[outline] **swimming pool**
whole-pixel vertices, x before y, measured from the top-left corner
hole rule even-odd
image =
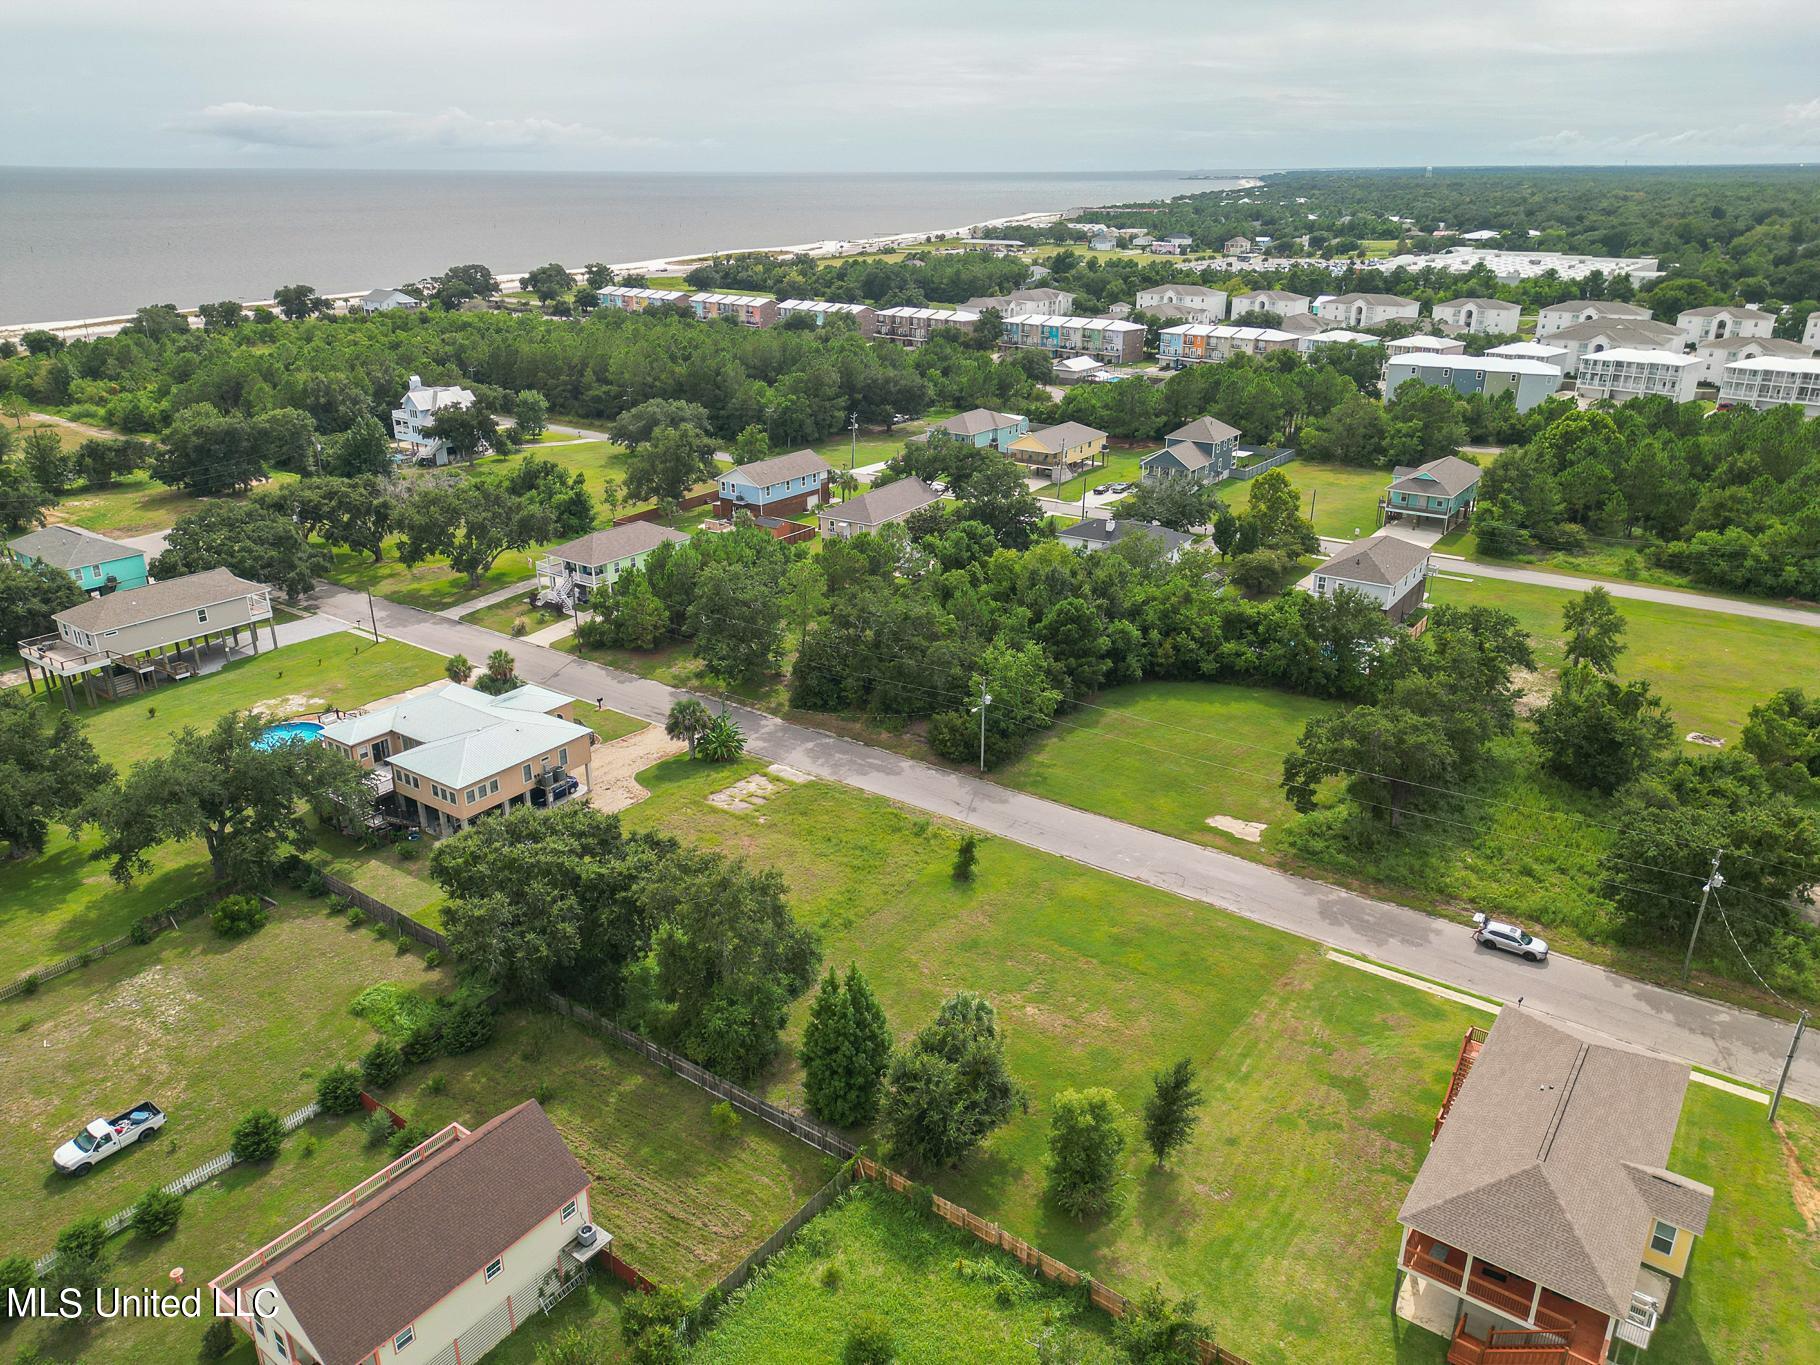
[[[254,741],[254,747],[261,749],[270,749],[281,744],[312,740],[326,728],[319,723],[311,721],[288,721],[266,727]]]

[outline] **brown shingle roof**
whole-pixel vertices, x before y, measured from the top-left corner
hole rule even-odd
[[[238,577],[225,568],[217,568],[103,596],[55,614],[53,619],[92,634],[205,607],[237,597],[266,591],[264,586]]]
[[[724,477],[737,477],[754,486],[762,488],[809,475],[827,474],[832,467],[812,450],[805,449],[736,467]]]
[[[920,478],[909,476],[875,488],[864,494],[822,509],[819,515],[862,525],[878,525],[898,519],[937,500],[939,495]]]
[[[51,566],[66,569],[97,565],[113,560],[143,554],[138,550],[81,528],[63,525],[52,525],[33,531],[7,542],[8,548]]]
[[[1216,444],[1224,441],[1237,439],[1241,434],[1238,429],[1210,416],[1202,416],[1167,434],[1166,442],[1185,442],[1189,441]]]
[[[1389,533],[1381,533],[1354,542],[1321,565],[1315,573],[1343,580],[1391,586],[1398,583],[1429,558],[1429,548]]]
[[[1022,447],[1027,443],[1046,453],[1059,454],[1097,439],[1103,439],[1107,433],[1078,422],[1070,421],[1031,431],[1018,439],[1013,445]]]
[[[687,543],[689,537],[682,532],[647,521],[639,521],[589,533],[572,541],[556,547],[547,552],[549,557],[592,566],[600,566],[646,552],[665,542]]]
[[[936,429],[958,436],[974,436],[1005,427],[1015,427],[1022,420],[1019,415],[999,412],[982,408],[976,408],[956,414],[940,423]]]
[[[1398,1215],[1400,1222],[1607,1314],[1620,1317],[1628,1310],[1652,1222],[1672,1207],[1693,1231],[1703,1226],[1707,1188],[1659,1170],[1669,1155],[1689,1074],[1686,1065],[1589,1042],[1516,1008],[1501,1011]],[[1661,1187],[1645,1198],[1644,1178]]]
[[[496,1117],[439,1152],[364,1205],[284,1255],[268,1270],[285,1302],[327,1365],[356,1361],[381,1346],[585,1188],[590,1180],[536,1101],[529,1101]]]
[[[1455,496],[1476,484],[1480,479],[1482,471],[1479,467],[1455,456],[1444,456],[1417,467],[1395,469],[1391,490],[1430,494],[1436,486],[1448,496]],[[1428,476],[1426,481],[1416,476]]]

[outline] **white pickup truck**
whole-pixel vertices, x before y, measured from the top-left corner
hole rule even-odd
[[[157,1106],[148,1100],[111,1119],[99,1118],[92,1121],[77,1135],[56,1149],[52,1162],[61,1173],[72,1175],[82,1173],[163,1126],[168,1116]]]

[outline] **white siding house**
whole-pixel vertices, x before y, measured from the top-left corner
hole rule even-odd
[[[1577,391],[1582,398],[1593,401],[1608,400],[1620,402],[1647,396],[1665,396],[1677,402],[1692,401],[1703,370],[1703,360],[1666,349],[1616,348],[1582,356],[1578,365]]]
[[[437,466],[447,464],[447,450],[444,442],[427,434],[427,430],[439,412],[449,409],[464,409],[472,406],[476,395],[461,386],[425,386],[419,376],[413,375],[400,406],[392,411],[393,437],[411,447],[414,456],[432,459]]]
[[[1677,324],[1686,342],[1693,345],[1708,341],[1744,337],[1768,338],[1772,335],[1775,319],[1774,314],[1743,306],[1717,306],[1685,310],[1678,315]]]

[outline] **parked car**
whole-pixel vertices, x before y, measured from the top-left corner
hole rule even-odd
[[[1546,942],[1529,934],[1517,926],[1506,922],[1490,920],[1481,912],[1473,916],[1475,927],[1473,936],[1476,943],[1517,954],[1532,962],[1544,961],[1550,951]]]
[[[1103,495],[1111,491],[1111,484],[1102,484],[1092,488],[1091,492],[1095,495]]]
[[[139,1141],[165,1124],[167,1115],[156,1105],[148,1100],[111,1119],[98,1118],[88,1123],[82,1131],[56,1149],[52,1162],[61,1173],[72,1175],[82,1173],[126,1147]]]
[[[1134,491],[1135,484],[1128,482],[1115,482],[1107,485],[1107,491],[1116,494],[1124,494]]]

